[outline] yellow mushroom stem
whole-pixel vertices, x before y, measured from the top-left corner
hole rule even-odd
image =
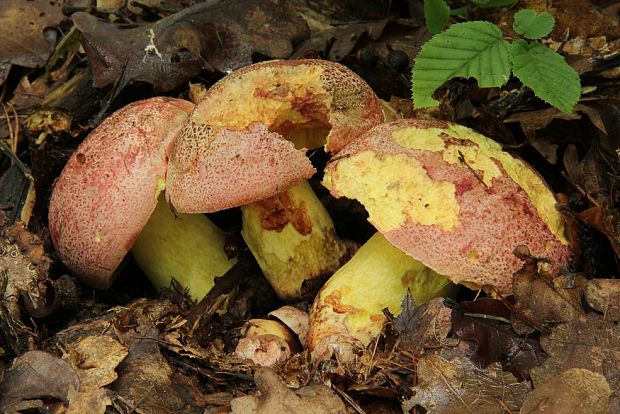
[[[242,206],[242,236],[259,264],[264,274],[280,298],[287,301],[299,300],[302,296],[302,285],[304,281],[319,278],[326,278],[339,268],[346,253],[345,245],[337,237],[332,220],[308,183],[304,181],[299,185],[268,199]]]
[[[222,275],[236,263],[236,258],[228,258],[224,250],[225,234],[203,214],[175,214],[169,207],[162,194],[154,211],[132,248],[132,253],[136,261],[155,287],[159,289],[170,288],[173,278],[184,288],[188,290],[190,297],[195,300],[200,300],[214,287],[214,278]]]
[[[386,320],[382,309],[387,308],[392,314],[397,315],[401,312],[401,304],[409,288],[417,306],[436,297],[445,297],[453,295],[456,291],[456,287],[448,278],[437,273],[393,246],[378,231],[357,251],[355,255],[330,278],[315,299],[311,313],[310,344],[314,359],[321,359],[329,356],[333,350],[339,351],[346,350],[352,346],[366,347],[380,332]]]

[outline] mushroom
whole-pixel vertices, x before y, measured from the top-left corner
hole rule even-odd
[[[344,245],[336,236],[331,219],[305,180],[316,172],[305,154],[305,147],[316,148],[324,143],[327,150],[336,152],[383,119],[378,99],[367,84],[353,72],[338,63],[315,60],[271,61],[248,66],[223,78],[208,91],[191,116],[173,151],[167,181],[167,196],[176,211],[187,213],[209,212],[241,205],[243,220],[242,235],[266,276],[280,297],[289,301],[301,298],[303,281],[331,274],[340,265],[346,253]]]
[[[292,306],[286,305],[269,313],[270,319],[251,319],[246,324],[244,337],[240,339],[234,352],[240,357],[251,360],[258,365],[265,366],[271,366],[286,361],[292,354],[300,352],[308,346],[309,316],[306,312]]]
[[[244,337],[240,339],[235,349],[235,354],[242,358],[251,360],[256,364],[262,366],[271,366],[284,362],[292,355],[296,353],[301,352],[302,348],[299,340],[295,333],[284,323],[278,320],[262,319],[251,319],[246,324]]]
[[[56,183],[50,200],[49,215],[49,228],[52,240],[61,260],[88,285],[102,289],[107,288],[113,282],[116,270],[134,244],[136,260],[157,287],[169,287],[172,277],[184,281],[194,299],[202,298],[213,285],[213,276],[222,274],[236,262],[228,258],[224,251],[224,234],[203,215],[174,215],[163,200],[158,204],[159,194],[164,190],[168,159],[173,145],[194,107],[192,103],[180,99],[153,98],[129,104],[105,119],[80,145],[70,158]]]
[[[372,239],[340,270],[325,284],[315,300],[311,314],[310,346],[316,358],[326,357],[330,349],[348,343],[367,344],[372,336],[377,334],[384,319],[380,310],[387,305],[394,314],[405,292],[405,284],[399,284],[403,271],[383,269],[391,259],[393,267],[403,260],[388,256],[382,261],[374,256],[386,255],[388,243],[429,268],[422,278],[428,286],[418,282],[412,293],[417,303],[429,298],[439,285],[436,274],[447,276],[453,282],[481,288],[503,295],[511,294],[512,276],[521,266],[521,261],[512,253],[517,246],[527,246],[535,256],[547,258],[547,272],[556,272],[568,264],[570,252],[561,215],[556,209],[554,196],[540,176],[524,162],[503,151],[498,143],[463,126],[443,122],[409,119],[394,121],[376,126],[339,153],[326,168],[324,183],[334,196],[355,199],[362,203],[369,213],[369,220],[386,239],[381,242]],[[390,304],[378,298],[393,285],[399,288],[398,295],[393,291]]]

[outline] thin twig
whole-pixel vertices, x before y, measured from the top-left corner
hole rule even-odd
[[[458,150],[459,158],[460,161],[466,165],[466,166],[480,183],[487,188],[489,188],[489,186],[480,178],[475,170],[467,163],[463,154],[460,150]]]
[[[362,414],[366,414],[366,413],[351,397],[342,390],[341,391],[338,387],[332,386],[332,389],[344,399],[346,400],[346,401],[357,413]]]

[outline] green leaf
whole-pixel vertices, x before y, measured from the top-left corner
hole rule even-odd
[[[424,13],[426,24],[431,33],[435,34],[441,32],[444,28],[450,16],[450,9],[445,0],[424,0]]]
[[[532,89],[535,95],[557,108],[566,113],[571,113],[580,96],[581,89],[579,76],[573,68],[569,66],[562,56],[540,43],[529,43],[524,40],[518,40],[512,43],[510,51],[514,75],[525,85]]]
[[[548,35],[553,28],[555,21],[552,15],[546,12],[538,13],[534,10],[530,9],[523,9],[514,14],[513,30],[520,35],[530,39],[539,39]]]
[[[471,2],[479,7],[483,8],[500,7],[506,6],[514,4],[518,0],[470,0]]]
[[[434,36],[423,45],[415,60],[412,77],[412,89],[415,108],[420,108],[437,106],[438,102],[431,97],[434,91],[447,81],[455,77],[476,78],[481,87],[492,87],[504,85],[510,76],[509,51],[510,44],[503,40],[501,30],[492,23],[479,21],[455,24],[445,31]]]

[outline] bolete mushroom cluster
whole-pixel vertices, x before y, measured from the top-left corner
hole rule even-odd
[[[216,83],[197,105],[180,99],[154,98],[129,105],[110,116],[88,136],[71,157],[56,184],[50,202],[49,229],[60,259],[86,283],[98,288],[107,288],[129,249],[156,287],[167,287],[174,277],[197,300],[210,291],[215,276],[223,274],[235,262],[224,253],[224,234],[203,214],[234,207],[242,207],[242,235],[279,297],[290,302],[302,298],[304,282],[330,277],[314,300],[311,312],[308,346],[319,359],[346,348],[367,346],[385,322],[384,307],[396,315],[408,289],[417,303],[452,294],[457,283],[505,295],[511,292],[512,275],[522,265],[512,250],[525,245],[534,256],[546,258],[546,271],[557,272],[569,262],[570,250],[552,192],[532,168],[502,150],[497,143],[465,127],[438,121],[400,120],[384,123],[379,99],[362,79],[340,64],[316,60],[264,62],[241,69]],[[334,197],[354,198],[364,205],[377,232],[347,263],[345,245],[337,236],[331,218],[306,181],[316,172],[305,151],[323,146],[333,154],[322,181]],[[240,352],[253,354],[254,344],[288,339],[261,328],[279,326],[274,322],[256,322]]]

